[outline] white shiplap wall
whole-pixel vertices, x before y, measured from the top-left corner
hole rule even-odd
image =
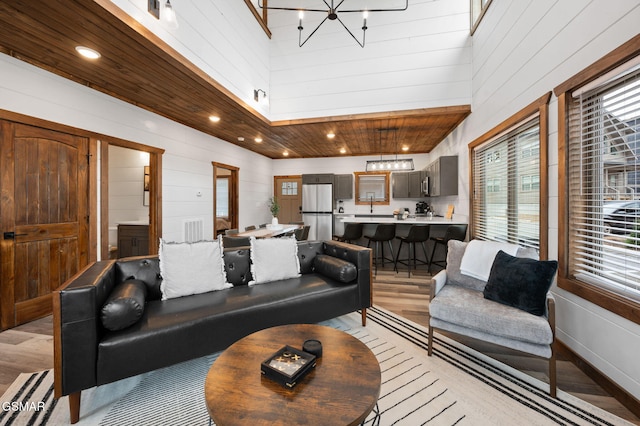
[[[212,161],[240,167],[240,226],[265,222],[270,216],[265,204],[272,191],[272,160],[212,137],[47,72],[5,55],[0,55],[0,109],[7,110],[151,146],[166,149],[163,159],[163,237],[168,240],[182,241],[182,220],[189,218],[203,218],[205,226],[204,237],[211,237],[213,232],[213,190]],[[203,196],[196,196],[199,190]]]
[[[179,1],[171,3],[176,13],[179,26],[176,30],[169,28],[164,21],[157,19],[147,12],[147,0],[112,0],[114,4],[141,23],[186,58],[242,100],[264,114],[268,114],[268,108],[256,103],[253,98],[253,90],[260,88],[269,92],[269,39],[243,1],[217,1],[213,0]],[[164,10],[161,6],[161,17]]]
[[[583,1],[577,0],[532,0],[528,1],[494,1],[488,11],[473,38],[473,112],[461,126],[433,151],[432,155],[460,154],[460,167],[468,168],[468,154],[467,144],[612,50],[637,34],[640,20],[640,4],[634,0],[611,2],[604,0]],[[640,326],[555,287],[558,338],[585,359],[636,397],[640,397],[640,366],[634,357],[640,350]],[[557,258],[558,234],[558,145],[557,99],[552,95],[549,119],[549,258]],[[467,177],[461,186],[460,205],[468,204],[469,186]]]
[[[361,49],[337,21],[327,21],[302,48],[298,47],[297,12],[270,12],[269,24],[273,34],[271,49],[271,81],[270,118],[274,120],[457,105],[471,103],[471,44],[469,34],[469,0],[410,0],[408,11],[369,13],[366,47]],[[360,14],[339,15],[352,30],[357,37],[361,36],[362,19]],[[307,13],[304,20],[305,34],[309,34],[323,15]]]

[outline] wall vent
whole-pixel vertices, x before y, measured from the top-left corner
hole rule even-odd
[[[184,242],[193,242],[200,241],[204,239],[204,230],[203,232],[204,224],[203,219],[188,219],[183,222],[184,236]]]

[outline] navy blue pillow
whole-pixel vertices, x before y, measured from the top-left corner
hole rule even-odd
[[[545,312],[546,295],[553,281],[558,265],[557,261],[539,261],[534,259],[515,257],[500,250],[494,260],[488,281],[483,293],[485,298],[502,304],[520,309],[535,315],[542,316]]]

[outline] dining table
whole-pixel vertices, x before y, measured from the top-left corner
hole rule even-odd
[[[305,225],[299,224],[283,224],[275,226],[269,224],[264,228],[258,228],[253,230],[245,231],[230,235],[232,237],[250,237],[252,236],[259,239],[263,238],[267,238],[278,237],[288,233],[291,233],[298,229],[302,228]]]

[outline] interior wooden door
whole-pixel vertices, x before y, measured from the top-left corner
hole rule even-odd
[[[302,222],[302,180],[301,176],[274,176],[274,193],[277,198],[281,208],[278,217],[279,222],[284,224],[289,223]]]
[[[1,120],[0,125],[1,174],[0,183],[2,202],[0,214],[2,233],[0,241],[0,273],[0,325],[3,330],[24,323],[51,313],[51,292],[88,263],[89,226],[88,203],[88,158],[89,142],[87,138]]]

